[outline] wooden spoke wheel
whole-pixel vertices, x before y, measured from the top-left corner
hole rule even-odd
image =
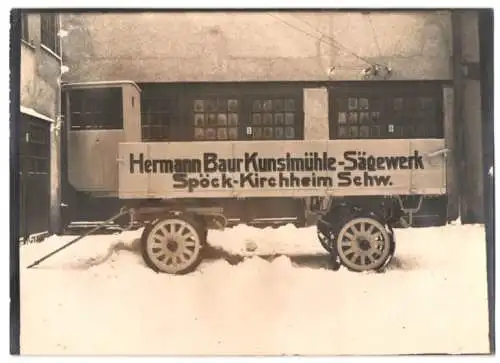
[[[378,269],[383,268],[394,253],[394,241],[392,235],[380,221],[374,218],[368,217],[355,217],[345,223],[339,232],[336,242],[336,249],[341,262],[344,266],[353,271],[360,272],[373,270],[377,271]]]
[[[170,216],[160,219],[145,229],[142,239],[142,250],[144,259],[149,266],[157,271],[172,274],[182,274],[187,273],[195,269],[201,260],[201,250],[204,244],[205,232],[194,220],[186,216],[181,215],[177,216]]]

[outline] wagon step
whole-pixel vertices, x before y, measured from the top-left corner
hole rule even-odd
[[[28,269],[36,266],[47,259],[66,248],[81,240],[85,237],[95,232],[118,219],[119,218],[129,213],[129,209],[123,208],[120,212],[109,219],[101,223],[90,230],[81,235],[69,242],[53,251],[39,259],[35,261],[27,267]]]

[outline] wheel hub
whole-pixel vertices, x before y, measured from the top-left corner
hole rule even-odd
[[[357,240],[358,248],[363,251],[367,251],[370,250],[371,246],[371,244],[369,240],[367,238],[363,237],[358,237]]]
[[[173,240],[169,240],[168,242],[167,240],[167,245],[166,245],[168,250],[173,253],[177,252],[178,248],[179,250],[179,245],[177,241]]]

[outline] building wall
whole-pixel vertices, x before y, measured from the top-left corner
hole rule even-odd
[[[52,52],[45,47],[41,45],[40,14],[28,14],[29,42],[23,40],[21,46],[21,105],[34,110],[54,120],[57,113],[56,106],[59,89],[58,84],[58,80],[60,73],[60,59]]]
[[[463,103],[461,107],[464,120],[464,126],[465,170],[464,184],[466,192],[464,196],[464,218],[471,222],[479,222],[484,220],[483,181],[483,164],[481,99],[480,81],[479,77],[471,77],[466,75],[463,81]],[[462,42],[461,46],[462,50],[461,61],[466,64],[480,64],[478,11],[466,11],[461,14],[461,36]]]
[[[64,15],[63,27],[70,32],[64,43],[65,62],[70,68],[65,81],[83,81],[131,79],[138,82],[235,81],[252,81],[357,80],[368,63],[375,62],[390,65],[393,71],[392,79],[451,79],[451,34],[450,15],[446,12],[385,13],[365,13],[333,12],[311,13],[187,13],[68,14]]]
[[[387,64],[392,70],[390,80],[434,80],[453,81],[453,37],[450,12],[396,12],[246,13],[181,13],[63,14],[63,28],[69,32],[63,43],[65,65],[70,69],[63,77],[68,82],[131,80],[138,82],[225,82],[260,81],[330,81],[363,80],[362,72],[371,63]],[[455,96],[446,97],[448,111],[454,108],[454,99],[464,99],[460,114],[464,121],[466,139],[463,146],[467,173],[462,177],[465,184],[462,208],[481,219],[483,209],[481,167],[481,99],[478,80],[465,79],[462,88],[454,90]],[[306,138],[325,138],[328,115],[327,89],[312,87],[304,90],[304,111],[306,118],[315,120],[304,130]],[[474,12],[463,12],[460,35],[462,46],[461,61],[479,62],[479,46],[477,16]],[[446,116],[449,130],[456,116],[448,112]],[[462,162],[452,149],[451,159],[458,164]],[[450,208],[455,216],[456,203],[452,200]],[[450,182],[451,189],[456,190],[456,183]],[[449,145],[455,143],[450,136]]]
[[[20,95],[21,111],[26,112],[31,116],[50,123],[50,141],[47,146],[50,150],[50,175],[47,184],[50,190],[46,192],[50,195],[50,217],[51,231],[57,231],[59,227],[60,214],[59,210],[60,202],[60,163],[59,150],[60,146],[59,127],[60,78],[61,66],[61,58],[48,48],[41,44],[41,21],[40,14],[30,12],[27,16],[28,40],[21,40],[21,56]],[[40,210],[41,214],[49,211]]]

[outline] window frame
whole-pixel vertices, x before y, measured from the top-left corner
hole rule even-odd
[[[69,102],[66,109],[69,117],[69,131],[103,131],[124,130],[124,124],[123,99],[124,93],[122,87],[106,86],[108,87],[86,88],[76,88],[65,90],[69,98]],[[102,95],[83,96],[75,99],[75,95],[96,92],[101,92],[106,91],[110,91],[110,96],[104,99]],[[88,117],[94,114],[99,114],[100,118],[98,122],[88,122]],[[105,111],[100,105],[107,105],[110,107]],[[74,116],[77,114],[81,115],[79,120]],[[92,105],[93,109],[86,108],[87,105]],[[79,103],[79,107],[76,111],[75,104]]]
[[[245,84],[205,85],[191,88],[186,98],[186,103],[184,109],[185,118],[189,120],[188,125],[185,131],[185,141],[215,142],[220,141],[271,141],[296,140],[304,138],[304,123],[303,86],[294,84],[278,84],[260,83],[258,84]],[[194,108],[194,100],[210,99],[208,98],[231,99],[238,100],[239,106],[237,113],[238,115],[238,136],[236,139],[210,140],[195,140],[194,113],[190,110]],[[268,99],[294,99],[295,103],[295,111],[294,138],[254,138],[254,128],[251,135],[247,134],[247,127],[252,127],[251,123],[253,103],[257,99],[265,100]]]
[[[346,83],[330,86],[328,90],[329,110],[329,139],[347,140],[358,139],[411,139],[444,138],[444,120],[442,86],[441,82],[427,81],[410,81],[376,82],[372,81],[362,82]],[[424,108],[418,110],[423,114],[428,111],[433,117],[426,116],[419,119],[405,107],[399,114],[394,108],[394,100],[399,98],[405,100],[413,100],[432,99],[434,104],[431,111]],[[365,98],[369,100],[369,105],[378,103],[379,108],[363,110],[359,107],[350,114],[349,108],[349,98],[361,99]],[[365,119],[368,112],[368,124],[362,124],[360,120],[354,123],[339,123],[339,118],[348,120],[350,115],[356,113],[359,119],[362,114]],[[341,127],[347,127],[345,136],[339,137],[338,132]],[[348,130],[352,127],[357,127],[357,136],[350,135]],[[381,131],[377,137],[370,134],[378,126]],[[339,110],[339,103],[347,104],[347,108]],[[376,124],[372,123],[377,117],[373,113],[379,113],[379,120]],[[426,135],[428,127],[432,127],[434,132],[430,132],[430,135]],[[365,134],[361,136],[361,127],[364,127]],[[340,117],[339,113],[345,113],[346,117]],[[366,130],[369,130],[370,135],[366,136]],[[389,131],[392,124],[393,134]]]
[[[24,12],[22,12],[21,15],[21,40],[25,41],[25,42],[29,43],[31,42],[29,34],[30,34],[29,29],[29,25],[28,14]]]
[[[179,122],[179,117],[178,106],[179,100],[176,94],[157,87],[156,84],[152,86],[145,86],[141,87],[141,93],[140,97],[141,103],[141,140],[145,142],[160,142],[166,140],[170,140],[175,133],[174,125]],[[161,129],[161,135],[158,137],[152,136],[151,130],[155,130],[156,129]],[[166,107],[162,107],[161,109],[156,109],[152,106],[162,102],[167,103]],[[152,118],[154,122],[150,122]],[[148,119],[148,123],[144,122]]]
[[[59,14],[55,13],[40,13],[40,41],[42,46],[48,49],[56,55],[60,57],[61,55],[61,47],[60,38],[58,34],[60,30],[60,18]]]

